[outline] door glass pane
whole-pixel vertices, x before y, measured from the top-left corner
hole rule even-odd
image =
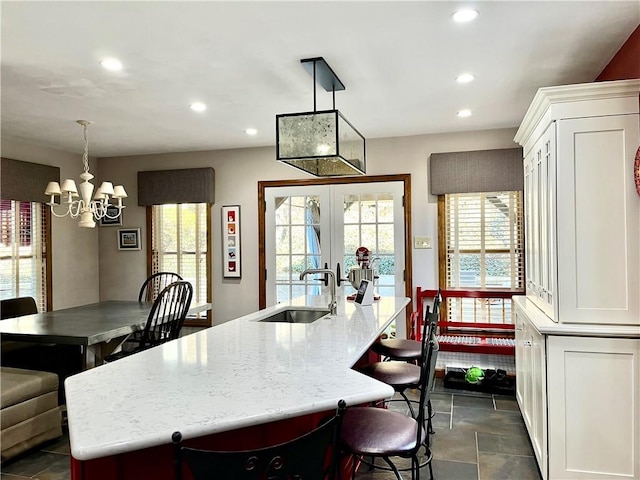
[[[343,213],[344,231],[344,254],[342,261],[345,277],[353,268],[364,267],[363,263],[358,263],[356,256],[357,248],[364,247],[369,250],[368,267],[372,269],[375,276],[374,283],[377,287],[376,292],[382,295],[396,296],[395,287],[394,236],[394,213],[393,196],[389,193],[363,193],[359,195],[344,195]],[[353,293],[355,289],[350,283],[346,281],[344,293],[348,295]]]
[[[302,196],[276,197],[275,217],[276,225],[275,229],[276,235],[275,247],[276,251],[276,304],[305,294],[320,294],[320,285],[310,277],[301,282],[298,275],[308,268],[319,268],[321,250],[320,245],[319,200],[317,196]]]

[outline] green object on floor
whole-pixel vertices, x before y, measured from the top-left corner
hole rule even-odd
[[[481,368],[472,366],[466,371],[465,378],[467,382],[472,384],[476,384],[483,380],[484,376],[484,372]]]

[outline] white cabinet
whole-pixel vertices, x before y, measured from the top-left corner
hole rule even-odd
[[[554,336],[548,336],[548,379],[549,459],[549,479],[640,479],[640,349],[640,339]]]
[[[514,297],[514,311],[516,327],[516,396],[544,480],[598,479],[640,479],[640,329],[619,331],[614,327],[598,330],[588,327],[581,336],[574,325],[563,327],[554,323],[524,297]],[[616,338],[606,337],[607,331],[621,336]],[[630,335],[637,338],[623,338]]]
[[[640,204],[633,178],[634,156],[640,142],[639,100],[640,80],[619,81],[545,88],[538,91],[515,137],[524,150],[526,297],[513,297],[516,331],[516,395],[544,479],[640,479]]]
[[[640,130],[638,116],[639,80],[622,81],[544,88],[538,91],[515,138],[524,148],[525,184],[526,285],[527,297],[555,322],[585,324],[640,325],[640,207],[633,180],[633,166],[635,151],[640,143]]]
[[[518,359],[516,366],[516,395],[521,411],[544,480],[546,480],[547,450],[547,427],[546,352],[545,337],[538,332],[523,312],[516,308],[514,310],[516,333],[516,355]]]

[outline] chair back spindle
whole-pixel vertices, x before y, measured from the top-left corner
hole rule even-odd
[[[178,281],[172,283],[161,291],[154,302],[140,340],[140,348],[145,349],[178,338],[183,324],[190,306],[193,294],[193,287],[189,282],[183,281]]]
[[[138,300],[139,302],[146,301],[150,302],[154,301],[160,292],[170,284],[174,282],[184,280],[178,273],[170,272],[158,272],[148,277],[143,284],[139,292]]]

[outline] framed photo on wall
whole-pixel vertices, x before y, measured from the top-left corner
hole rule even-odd
[[[135,228],[131,229],[118,229],[118,250],[141,250],[140,237],[140,228]]]
[[[114,206],[107,206],[107,213],[110,217],[117,216],[116,218],[110,218],[105,216],[100,219],[100,226],[122,226],[122,211],[118,214],[118,208]]]
[[[223,278],[241,278],[241,257],[240,234],[240,205],[233,205],[231,206],[223,206],[221,210],[222,220]]]

